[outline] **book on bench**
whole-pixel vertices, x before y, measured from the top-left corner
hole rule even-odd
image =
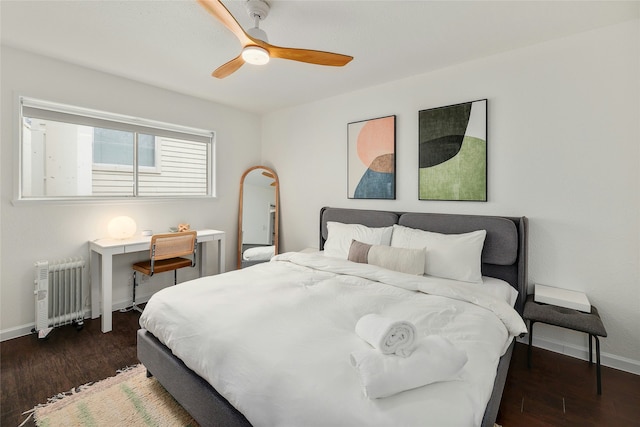
[[[573,309],[584,312],[589,313],[591,312],[591,305],[586,295],[582,292],[553,287],[539,284],[535,284],[534,293],[534,301],[540,303],[550,304],[562,307]]]

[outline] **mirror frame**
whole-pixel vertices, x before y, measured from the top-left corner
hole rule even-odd
[[[261,169],[272,175],[275,183],[275,210],[274,233],[274,255],[279,254],[279,181],[278,176],[272,168],[258,165],[247,169],[243,174],[240,181],[239,206],[238,215],[238,227],[237,238],[238,242],[237,261],[237,269],[242,269],[242,259],[243,233],[242,229],[243,223],[243,206],[244,184],[245,179],[249,173],[257,169]]]

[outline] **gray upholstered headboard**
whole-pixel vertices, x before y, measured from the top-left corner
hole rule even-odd
[[[320,213],[320,250],[322,250],[327,237],[327,221],[362,224],[371,227],[383,227],[397,224],[423,230],[447,234],[457,234],[486,229],[487,233],[482,254],[482,271],[483,275],[494,277],[507,281],[519,292],[516,308],[521,315],[527,295],[527,217],[511,217],[447,214],[393,212],[387,211],[350,209],[323,207]]]

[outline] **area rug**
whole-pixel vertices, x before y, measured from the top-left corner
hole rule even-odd
[[[38,427],[74,426],[159,426],[189,426],[198,427],[197,423],[153,377],[147,379],[145,366],[137,365],[123,370],[115,376],[98,382],[78,387],[50,398],[48,403],[36,406],[33,411],[34,421]]]

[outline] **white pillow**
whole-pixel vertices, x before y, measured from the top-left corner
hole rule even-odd
[[[400,247],[416,249],[426,248],[425,274],[438,277],[474,283],[482,283],[481,264],[481,255],[487,230],[482,230],[461,234],[444,234],[415,229],[394,224],[391,242],[391,247]]]
[[[360,224],[346,224],[337,222],[327,221],[328,236],[324,246],[324,252],[325,256],[347,259],[352,240],[356,240],[360,242],[375,245],[384,245],[389,246],[393,229],[391,226],[387,227],[374,228],[365,226]]]

